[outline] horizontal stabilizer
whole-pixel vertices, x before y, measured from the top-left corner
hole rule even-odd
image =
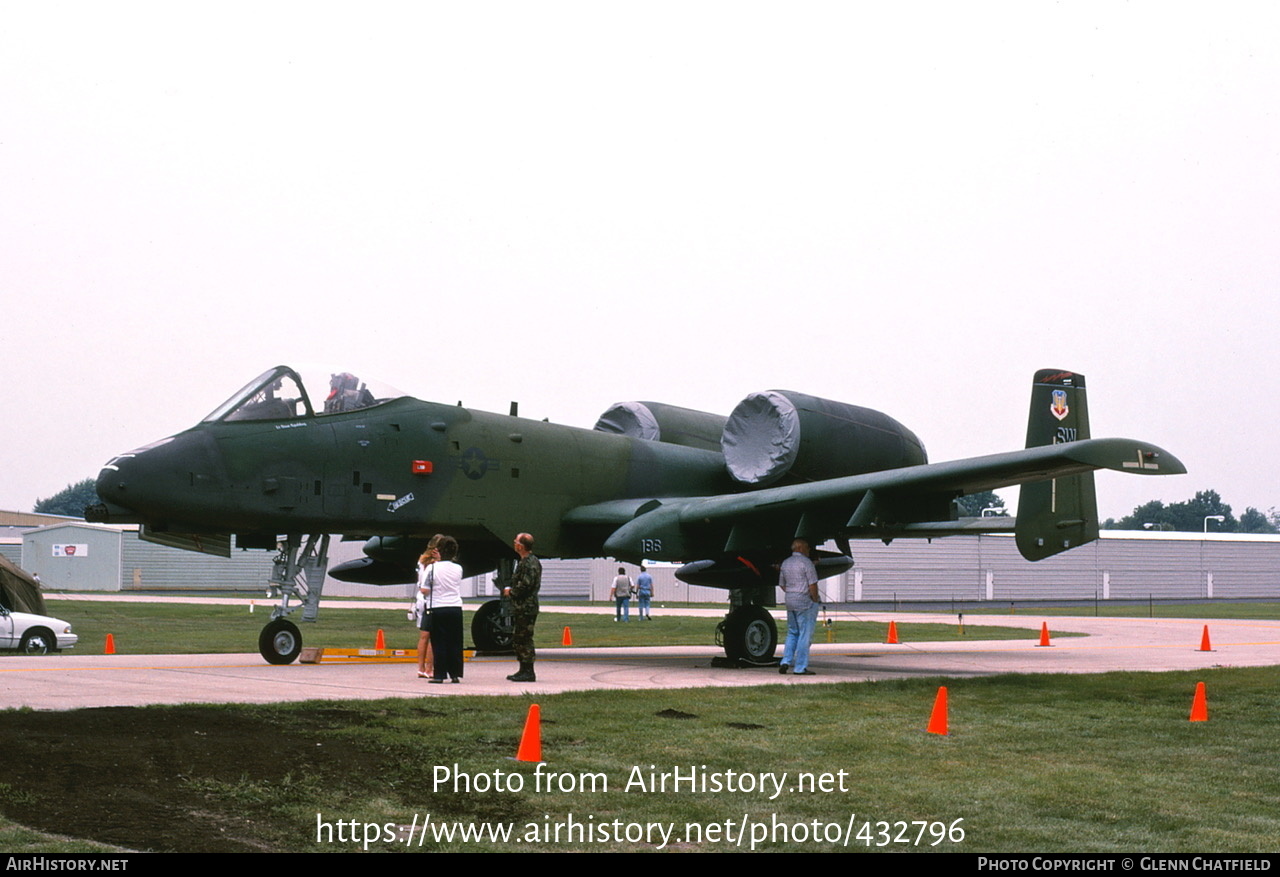
[[[874,535],[878,538],[941,538],[949,536],[997,534],[1010,534],[1015,531],[1016,518],[1007,516],[965,517],[953,521],[920,522],[880,528]]]

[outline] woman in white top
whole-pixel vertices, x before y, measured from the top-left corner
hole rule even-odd
[[[420,630],[418,649],[418,678],[430,678],[433,674],[433,659],[431,641],[431,614],[427,609],[427,595],[430,589],[425,587],[429,571],[437,559],[436,545],[440,536],[435,536],[428,544],[418,561],[418,583],[417,606],[419,617],[418,625]]]
[[[453,537],[440,535],[434,539],[434,559],[423,574],[421,589],[426,598],[431,618],[431,633],[434,656],[434,671],[430,682],[443,683],[447,675],[454,683],[460,682],[463,674],[463,604],[461,592],[462,567],[454,561],[458,548],[457,542]]]

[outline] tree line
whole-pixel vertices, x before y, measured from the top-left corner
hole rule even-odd
[[[94,479],[89,478],[77,483],[72,484],[50,497],[37,500],[33,507],[33,513],[55,515],[79,518],[83,518],[85,507],[99,502]]]
[[[1280,534],[1280,512],[1274,506],[1266,513],[1249,506],[1238,518],[1233,515],[1231,506],[1223,502],[1219,494],[1212,490],[1199,491],[1189,500],[1166,504],[1156,499],[1135,508],[1132,513],[1118,520],[1109,517],[1102,525],[1103,529],[1137,530],[1147,529],[1198,532],[1222,532]]]
[[[1207,519],[1207,532],[1225,532],[1259,534],[1280,534],[1280,510],[1273,507],[1265,513],[1250,506],[1237,518],[1215,490],[1198,491],[1190,500],[1166,504],[1157,499],[1136,507],[1131,514],[1119,519],[1109,518],[1101,523],[1102,529],[1205,532]],[[1004,501],[989,490],[961,497],[956,501],[960,516],[980,517],[984,509],[990,514],[1005,515]]]

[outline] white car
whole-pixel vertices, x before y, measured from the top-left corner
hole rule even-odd
[[[78,636],[72,632],[69,622],[48,616],[10,611],[0,605],[0,649],[16,649],[23,654],[40,655],[73,647],[78,642]]]

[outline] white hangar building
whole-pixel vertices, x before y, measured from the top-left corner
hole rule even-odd
[[[853,542],[855,566],[846,573],[821,582],[827,602],[864,602],[1190,599],[1280,599],[1280,536],[1127,531],[1109,530],[1095,542],[1036,563],[1020,558],[1012,537],[1001,535],[969,536],[933,540],[899,539],[888,545],[874,541]],[[198,554],[139,540],[136,526],[88,524],[82,521],[54,519],[53,524],[0,527],[0,553],[30,572],[39,574],[46,588],[73,591],[185,590],[262,593],[272,570],[273,551],[233,551],[230,558]],[[606,559],[545,561],[543,598],[605,601],[619,565],[634,577],[638,567]],[[674,564],[653,564],[657,601],[724,602],[727,592],[678,582]],[[356,585],[329,580],[324,588],[327,596],[376,596],[396,598],[409,594],[411,587]],[[330,550],[331,565],[361,556],[361,543],[333,541]],[[490,574],[466,580],[470,596],[493,595]]]

